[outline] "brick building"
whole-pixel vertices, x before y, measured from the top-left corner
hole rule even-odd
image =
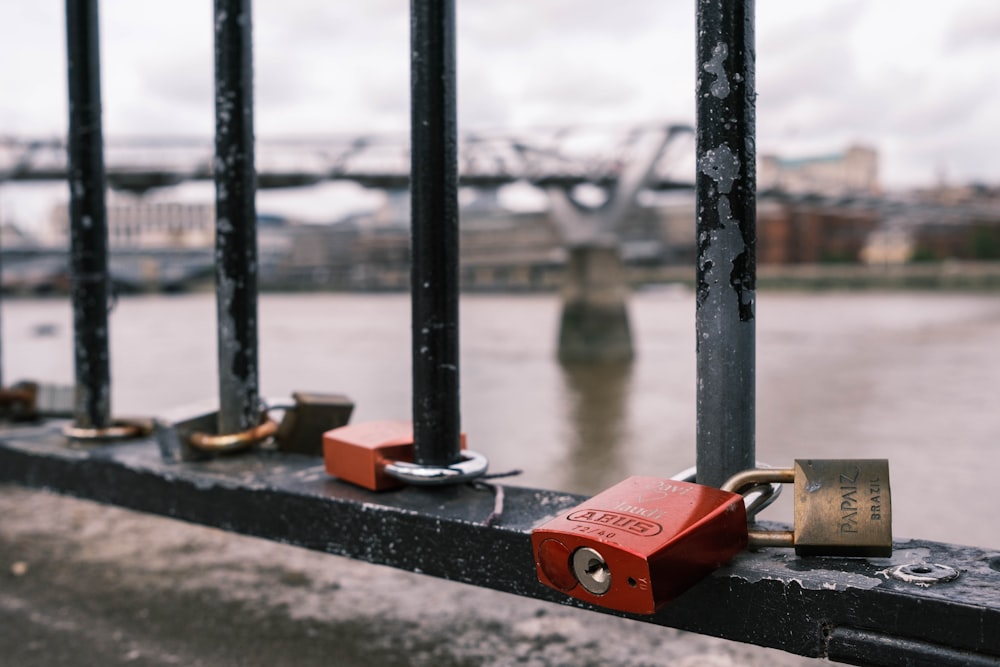
[[[816,198],[767,197],[759,200],[757,215],[757,259],[760,264],[792,264],[834,262],[858,262],[869,236],[879,223],[879,214],[874,208],[847,203],[829,203]]]

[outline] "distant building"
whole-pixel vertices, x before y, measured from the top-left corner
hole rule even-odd
[[[297,225],[287,229],[292,239],[292,250],[278,268],[278,281],[293,287],[318,287],[374,290],[406,288],[410,279],[410,199],[405,191],[388,192],[384,204],[369,214],[360,214],[331,225]],[[513,211],[503,207],[493,190],[485,189],[476,192],[464,191],[460,222],[460,277],[464,290],[519,290],[556,288],[560,285],[566,257],[565,248],[547,211]],[[665,264],[690,264],[695,254],[694,199],[692,193],[668,195],[649,194],[623,223],[619,231],[624,259],[632,266],[657,266]]]
[[[897,263],[954,260],[977,261],[994,261],[1000,259],[1000,188],[978,185],[940,186],[916,190],[909,193],[903,206],[895,213],[887,215],[877,231],[871,237],[863,258],[870,263]]]
[[[857,204],[831,203],[820,197],[795,197],[783,195],[759,200],[757,212],[757,241],[756,254],[759,264],[794,264],[860,261],[870,235],[879,225],[880,215],[874,207]]]
[[[970,205],[995,211],[1000,207],[1000,186],[991,186],[979,183],[961,184],[950,185],[942,182],[934,186],[914,190],[911,194],[918,201],[930,204],[936,204],[948,206]]]
[[[108,243],[111,248],[159,249],[166,248],[198,248],[209,247],[214,244],[215,216],[214,203],[176,203],[148,202],[140,199],[107,202]],[[68,237],[69,222],[68,203],[60,203],[53,208],[50,218],[51,228],[56,238]]]
[[[792,194],[819,194],[831,196],[860,195],[877,195],[882,191],[878,179],[878,154],[876,149],[855,144],[842,153],[793,159],[771,155],[762,155],[758,162],[757,183],[759,191],[775,191]]]
[[[915,246],[915,239],[912,229],[902,224],[883,224],[880,228],[873,230],[861,251],[860,258],[863,263],[871,265],[899,265],[907,263],[913,258]]]
[[[109,247],[114,250],[176,250],[213,248],[215,240],[215,204],[210,203],[150,202],[140,199],[111,200],[106,204]],[[264,255],[270,255],[287,250],[288,242],[285,228],[290,224],[284,217],[257,213],[258,252]],[[50,227],[53,238],[58,245],[64,243],[68,237],[69,223],[68,203],[61,203],[54,206],[50,215]]]
[[[918,225],[913,231],[913,251],[911,259],[916,261],[961,260],[988,261],[1000,259],[1000,216],[992,218],[969,219],[960,223],[945,221]]]

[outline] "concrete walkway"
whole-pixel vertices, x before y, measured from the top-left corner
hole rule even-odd
[[[428,665],[439,666],[670,665],[674,667],[788,666],[816,664],[804,658],[544,603],[348,560],[216,530],[0,484],[0,665],[18,667],[182,665],[188,667]]]

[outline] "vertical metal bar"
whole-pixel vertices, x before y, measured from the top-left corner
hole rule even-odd
[[[413,413],[416,462],[425,465],[448,465],[460,460],[460,422],[458,352],[458,187],[454,0],[411,0],[411,258]]]
[[[4,387],[3,357],[2,312],[3,290],[3,268],[2,255],[4,246],[2,238],[3,228],[3,213],[2,206],[0,206],[0,388]],[[2,194],[2,187],[0,187],[0,194]]]
[[[98,15],[98,0],[66,0],[67,55],[69,110],[68,149],[72,286],[71,290],[74,322],[75,395],[74,416],[76,427],[105,429],[111,422],[108,322],[109,277],[107,259],[107,239],[100,75]]]
[[[698,248],[696,324],[697,338],[697,479],[701,483],[719,487],[731,474],[755,465],[755,294],[756,272],[755,151],[754,0],[697,0],[697,161],[696,194]]]
[[[251,0],[215,0],[215,102],[216,126],[214,175],[216,190],[216,271],[220,410],[218,424],[219,433],[232,433],[245,430],[257,424],[259,419],[257,308],[257,261],[253,113],[252,33]]]

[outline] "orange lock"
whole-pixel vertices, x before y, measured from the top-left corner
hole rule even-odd
[[[747,516],[742,495],[692,483],[649,477],[631,477],[531,531],[538,577],[541,582],[570,596],[600,606],[626,612],[650,614],[747,547]]]
[[[411,421],[379,421],[351,424],[328,431],[323,434],[323,449],[325,468],[330,475],[374,491],[378,491],[401,487],[405,483],[385,472],[386,466],[397,463],[406,464],[413,461],[413,426]],[[460,445],[463,451],[466,447],[466,438],[463,432]]]

